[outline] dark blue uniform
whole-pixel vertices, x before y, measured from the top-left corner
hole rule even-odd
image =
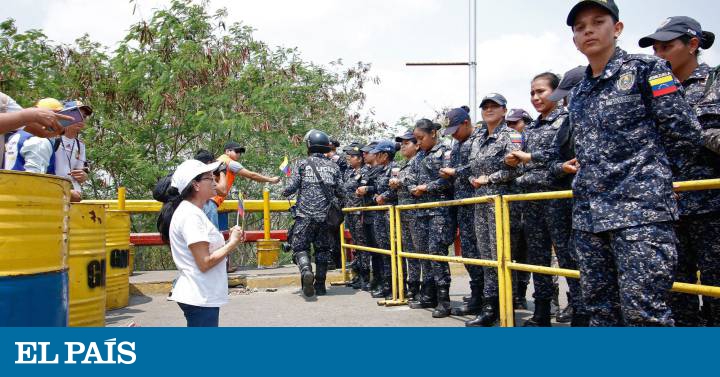
[[[398,179],[400,183],[399,187],[396,191],[399,205],[411,205],[416,203],[416,200],[409,191],[408,187],[417,185],[416,180],[417,169],[416,165],[417,161],[415,156],[399,168]],[[414,239],[416,224],[416,215],[414,210],[400,212],[400,216],[402,235],[402,248],[404,252],[413,253],[417,252]],[[414,259],[405,259],[406,273],[405,275],[408,285],[413,285],[416,289],[421,281],[422,272],[420,260]]]
[[[385,201],[385,205],[397,205],[397,195],[395,191],[390,189],[389,182],[392,177],[392,169],[396,167],[395,162],[389,164],[384,166],[378,166],[379,170],[374,186],[369,191],[369,195],[373,195],[374,202],[377,197],[382,197]],[[377,243],[380,249],[391,250],[390,237],[390,225],[389,211],[384,211],[376,213],[375,221],[373,225]],[[391,280],[392,273],[390,256],[382,255],[378,255],[374,258],[379,260],[382,265],[382,275],[386,290],[391,290]]]
[[[341,186],[341,179],[338,167],[321,153],[315,153],[306,159],[299,162],[287,186],[282,193],[285,198],[297,193],[295,222],[291,230],[291,247],[294,253],[306,252],[309,254],[311,245],[313,245],[316,263],[326,265],[330,260],[330,252],[331,246],[327,236],[328,228],[325,221],[330,206],[330,202],[323,191],[322,184],[341,201],[344,196]],[[312,160],[323,182],[318,181],[316,175],[308,164],[308,160]]]
[[[478,137],[482,134],[482,129],[476,128],[470,137],[463,142],[456,141],[452,148],[450,160],[450,166],[456,170],[456,174],[453,180],[454,200],[473,198],[475,191],[474,187],[470,184],[469,179],[472,175],[472,170],[470,164],[473,144]],[[477,247],[477,239],[475,234],[474,219],[475,205],[457,207],[456,218],[459,229],[462,254],[463,258],[469,258],[480,259],[480,254]],[[471,280],[470,286],[476,285],[479,287],[479,291],[482,292],[484,283],[483,274],[483,270],[482,266],[465,265]]]
[[[672,82],[672,74],[666,61],[651,56],[630,55],[618,48],[600,76],[594,79],[590,67],[585,79],[573,89],[570,110],[571,122],[575,124],[576,152],[581,167],[573,183],[574,194],[573,223],[580,269],[583,298],[592,317],[590,325],[601,326],[636,325],[674,325],[667,302],[673,282],[676,263],[676,238],[672,223],[678,219],[678,212],[672,189],[672,173],[662,142],[662,136],[667,135],[701,146],[701,130],[693,111]]]
[[[371,167],[366,165],[361,171],[360,187],[368,187],[368,192],[362,198],[363,207],[368,207],[376,205],[373,199],[375,183],[381,171],[380,167]],[[364,211],[362,214],[362,220],[365,237],[368,247],[378,248],[379,244],[378,235],[375,234],[374,224],[380,214],[375,211]],[[379,255],[372,253],[368,253],[371,262],[372,278],[371,288],[377,288],[382,282],[382,260]]]
[[[431,209],[421,209],[416,212],[415,246],[419,252],[424,252],[433,255],[447,256],[449,246],[454,240],[454,227],[449,208],[435,208]],[[427,193],[417,198],[418,203],[436,202],[445,201],[452,199],[452,187],[449,181],[438,176],[441,168],[449,166],[449,156],[450,152],[445,145],[438,144],[428,152],[419,151],[416,157],[417,161],[417,185],[427,185]],[[449,287],[451,282],[449,266],[446,262],[423,262],[423,285],[435,283],[437,287]],[[425,275],[425,271],[432,272]],[[415,189],[411,185],[410,190]]]
[[[534,201],[526,203],[523,216],[528,254],[528,262],[533,265],[550,266],[553,244],[560,267],[568,269],[577,269],[577,259],[572,240],[572,200],[551,200],[549,201]],[[569,190],[571,181],[569,176],[556,174],[554,167],[555,141],[560,131],[568,128],[569,118],[567,111],[559,106],[545,118],[539,118],[527,127],[525,133],[525,148],[535,159],[522,167],[522,176],[516,179],[515,184],[528,193]],[[533,274],[535,300],[551,300],[554,295],[554,287],[551,275]],[[569,290],[569,303],[575,313],[583,313],[579,280],[567,279]]]
[[[348,168],[343,179],[343,189],[345,193],[345,197],[344,208],[355,208],[363,206],[363,199],[356,196],[355,192],[360,185],[361,177],[361,168],[357,169]],[[362,212],[346,213],[345,220],[345,226],[350,233],[353,240],[353,244],[363,246],[368,246],[362,222]],[[354,254],[356,261],[354,265],[355,272],[359,275],[363,282],[369,281],[370,263],[370,255],[366,252],[356,250]]]
[[[679,192],[680,221],[676,225],[676,232],[679,239],[678,250],[678,264],[676,272],[676,281],[690,283],[698,281],[696,272],[700,269],[702,284],[720,286],[720,191],[716,190]],[[673,172],[674,181],[688,181],[720,178],[720,156],[706,149],[682,140],[677,140],[670,134],[665,137],[666,148]],[[719,127],[717,121],[720,117],[720,98],[710,99],[711,93],[705,89],[711,68],[703,63],[691,75],[683,84],[688,103],[694,108],[703,128]],[[678,293],[672,293],[671,307],[676,324],[680,326],[698,326],[700,322],[698,314],[699,301],[697,296]],[[718,305],[719,300],[707,297],[703,301],[711,307]],[[710,321],[720,327],[720,318],[715,318]]]
[[[488,134],[487,125],[482,124],[479,129],[479,134],[472,146],[470,166],[472,177],[488,176],[490,183],[475,190],[475,196],[487,196],[507,194],[512,193],[511,183],[518,175],[517,169],[511,167],[505,164],[504,157],[511,152],[522,149],[522,135],[502,123],[496,128],[492,134]],[[489,260],[497,260],[496,235],[496,215],[493,203],[475,205],[474,223],[478,250],[482,259]],[[484,281],[483,296],[487,298],[498,298],[498,288],[497,269],[490,267],[483,267],[483,275]],[[519,220],[517,216],[510,222]]]

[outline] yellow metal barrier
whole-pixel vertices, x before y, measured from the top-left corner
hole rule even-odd
[[[395,206],[397,212],[395,225],[397,258],[397,271],[399,286],[399,296],[394,304],[407,304],[404,294],[402,258],[421,259],[435,261],[498,268],[498,284],[500,293],[500,326],[507,326],[506,307],[508,303],[512,309],[512,297],[509,303],[503,299],[502,294],[506,289],[509,280],[504,277],[506,269],[503,264],[505,257],[504,244],[502,201],[500,196],[488,196],[474,198],[442,202],[425,203],[412,205]],[[495,210],[496,250],[498,260],[494,261],[459,257],[439,256],[434,255],[402,252],[402,246],[401,211],[473,205],[480,204],[494,204]]]
[[[345,251],[350,248],[356,250],[363,251],[390,256],[391,264],[391,283],[393,300],[382,300],[378,301],[378,305],[393,305],[399,301],[399,292],[402,292],[402,282],[398,280],[398,270],[403,270],[397,266],[395,245],[396,241],[396,230],[395,226],[396,220],[394,206],[376,206],[372,207],[344,208],[343,213],[356,212],[382,212],[386,211],[389,213],[390,235],[390,250],[369,247],[349,244],[345,243],[344,230],[344,224],[340,226],[341,256],[341,273],[346,283],[348,279],[348,277],[345,265],[346,263]]]
[[[514,312],[512,304],[512,290],[511,271],[522,271],[541,274],[562,276],[568,278],[580,279],[580,271],[516,263],[511,258],[509,203],[514,202],[550,200],[561,199],[573,199],[572,191],[554,192],[502,196],[504,241],[505,259],[501,263],[505,270],[503,274],[506,280],[505,289],[500,289],[501,303],[504,299],[506,303],[504,316],[508,319],[507,326],[514,326]],[[675,282],[671,291],[682,293],[715,297],[720,297],[720,287],[705,286],[700,284],[692,284]],[[703,190],[720,189],[720,179],[675,183],[674,188],[676,192],[698,191]],[[503,314],[503,308],[501,304],[501,317]]]

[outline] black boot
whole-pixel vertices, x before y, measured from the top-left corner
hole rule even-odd
[[[433,308],[437,306],[437,294],[436,287],[434,282],[423,283],[421,290],[420,297],[418,301],[410,303],[409,307],[412,309],[420,309]]]
[[[371,297],[374,298],[387,298],[388,296],[392,296],[392,288],[389,281],[385,278],[383,284],[379,286],[377,290],[373,291]]]
[[[524,327],[551,327],[551,299],[535,299],[535,307],[533,317],[525,322]]]
[[[315,291],[313,286],[315,278],[312,271],[312,266],[307,252],[295,252],[295,262],[298,266],[301,276],[301,281],[303,293],[306,297],[311,297],[315,295]]]
[[[498,297],[485,298],[483,307],[481,312],[475,319],[465,322],[465,327],[494,327],[499,317],[499,301]]]
[[[516,287],[516,291],[513,299],[513,303],[514,309],[519,310],[528,310],[526,295],[527,283],[523,282],[518,282]]]
[[[407,298],[408,302],[412,302],[417,301],[419,292],[420,284],[419,282],[412,282],[408,283],[408,288],[406,292],[405,297]]]
[[[449,293],[449,286],[439,286],[437,289],[437,297],[438,303],[436,308],[432,313],[432,318],[444,318],[450,316],[452,308]]]
[[[323,296],[327,294],[326,285],[325,287],[326,280],[326,276],[328,269],[328,263],[316,263],[316,269],[317,269],[315,277],[314,286],[315,292],[317,296]]]
[[[470,284],[471,292],[470,301],[464,303],[461,307],[453,308],[450,313],[455,316],[475,315],[479,314],[483,307],[483,301],[482,297],[483,283],[478,281],[471,281]]]

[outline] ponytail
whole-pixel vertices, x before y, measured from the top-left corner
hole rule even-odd
[[[158,217],[156,225],[157,225],[157,229],[160,233],[164,243],[169,243],[169,238],[170,224],[173,216],[178,207],[183,201],[191,196],[193,186],[188,184],[188,187],[184,190],[182,194],[178,192],[177,188],[171,187],[167,190],[167,200],[163,205]]]
[[[418,121],[417,121],[414,129],[418,129],[428,134],[432,134],[433,131],[437,131],[441,129],[442,127],[440,124],[432,122],[431,120],[427,119],[422,119]]]

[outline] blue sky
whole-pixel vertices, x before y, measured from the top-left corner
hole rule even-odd
[[[376,120],[394,124],[401,116],[432,117],[435,110],[468,104],[468,68],[407,68],[404,63],[418,61],[468,61],[468,0],[370,0],[353,2],[333,0],[281,0],[247,1],[212,0],[211,8],[227,7],[230,22],[240,21],[257,29],[256,37],[272,45],[299,48],[304,58],[322,64],[341,58],[348,63],[361,61],[373,63],[373,71],[383,82],[368,89],[367,113],[371,111]],[[478,0],[478,98],[492,91],[507,95],[511,107],[522,107],[533,113],[529,98],[529,82],[535,74],[548,70],[559,73],[586,62],[573,46],[571,33],[564,20],[575,0],[529,1],[512,0],[496,1]],[[16,18],[19,29],[42,28],[51,40],[69,43],[86,32],[95,40],[110,46],[123,37],[130,24],[150,15],[153,8],[166,6],[168,1],[138,0],[138,10],[134,16],[128,0],[21,0],[3,8],[3,17]],[[701,22],[705,30],[720,33],[720,2],[707,0],[657,1],[619,0],[618,5],[626,28],[619,45],[632,52],[652,53],[637,46],[638,38],[653,32],[665,18],[675,15],[691,16]],[[720,43],[705,53],[704,60],[712,65],[720,65]]]

